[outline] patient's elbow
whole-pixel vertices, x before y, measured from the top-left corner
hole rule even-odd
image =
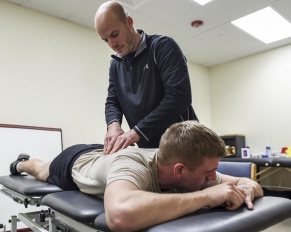
[[[116,231],[120,232],[127,231],[125,232],[133,231],[133,229],[132,227],[134,223],[131,219],[132,219],[128,210],[116,209],[112,209],[107,212],[106,213],[106,220],[107,224],[111,231]]]

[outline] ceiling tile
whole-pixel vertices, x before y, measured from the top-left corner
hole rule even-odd
[[[289,0],[282,0],[272,5],[272,8],[282,15],[284,17],[291,23],[291,1]]]
[[[263,8],[269,5],[269,2],[266,0],[215,0],[204,6],[212,12],[217,14],[220,15],[226,19],[231,21],[251,13]]]
[[[183,31],[191,36],[198,35],[215,27],[225,23],[226,22],[224,19],[217,15],[210,12],[204,8],[199,8],[194,11],[185,15],[184,17],[180,18],[170,24],[173,26]],[[191,26],[191,22],[195,20],[201,20],[204,22],[203,25],[197,28]]]
[[[174,27],[167,25],[163,25],[163,26],[156,29],[154,33],[156,34],[165,35],[171,37],[179,44],[186,40],[187,42],[190,37],[188,34]]]
[[[106,1],[102,0],[97,0],[93,1],[89,0],[86,0],[74,10],[72,11],[71,12],[67,18],[68,20],[84,26],[88,26],[93,29],[95,29],[94,22],[95,13],[100,5]]]
[[[286,39],[269,44],[264,44],[256,39],[230,24],[231,21],[266,7],[270,6],[284,17],[291,23],[291,0],[214,0],[206,5],[202,6],[190,0],[177,0],[173,1],[165,0],[120,0],[124,2],[128,2],[125,6],[134,20],[135,28],[142,29],[149,34],[160,34],[167,35],[174,38],[180,46],[189,61],[195,62],[208,67],[243,57],[289,44],[291,44],[291,38]],[[94,29],[94,18],[97,8],[107,0],[4,0],[33,10],[70,21],[74,23]],[[203,20],[204,24],[201,27],[195,28],[190,25],[193,20]]]
[[[197,36],[197,38],[202,39],[200,40],[206,41],[211,44],[216,46],[225,44],[228,42],[236,39],[246,35],[246,33],[229,23],[223,25],[221,25],[212,29]]]
[[[79,18],[85,19],[89,21],[94,21],[95,14],[98,8],[101,4],[105,2],[104,0],[93,0],[95,1],[87,0],[85,1],[83,0],[82,5],[81,3],[78,7],[77,6],[73,12],[72,10],[72,15],[73,15]]]
[[[186,14],[196,9],[198,7],[192,1],[188,0],[184,0],[183,3],[179,0],[180,1],[159,0],[149,0],[136,10],[139,12],[143,14],[163,22],[165,23],[169,23],[174,21]]]
[[[145,31],[146,33],[151,34],[156,33],[158,28],[160,28],[164,26],[164,22],[163,24],[161,21],[153,19],[154,18],[147,16],[149,15],[144,15],[144,14],[137,11],[128,10],[130,15],[133,19],[134,20],[134,24],[137,29],[141,29]]]

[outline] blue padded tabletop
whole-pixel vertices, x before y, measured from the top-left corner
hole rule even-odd
[[[220,207],[211,209],[201,209],[196,212],[172,221],[164,223],[142,230],[142,232],[167,232],[172,231],[195,232],[234,232],[241,232],[252,231],[250,232],[260,231],[274,225],[291,217],[291,200],[286,198],[274,197],[263,197],[255,200],[254,205],[254,210],[250,211],[244,206],[237,210],[233,211],[224,210],[224,207]]]
[[[103,199],[101,199],[91,195],[85,194],[77,190],[73,191],[69,191],[54,193],[48,195],[43,198],[43,204],[60,213],[80,222],[85,222],[83,223],[89,222],[89,223],[93,222],[96,217],[103,212],[104,212],[104,208]]]
[[[0,179],[0,184],[4,186],[9,189],[24,195],[29,196],[42,197],[50,193],[63,191],[62,189],[55,185],[40,181],[37,181],[34,177],[30,176],[22,175],[14,176],[10,175],[12,176],[1,176]]]
[[[167,222],[141,230],[144,232],[167,232],[171,231],[200,232],[233,232],[235,227],[235,232],[256,231],[260,231],[274,225],[291,217],[291,200],[285,198],[265,196],[254,201],[255,210],[251,211],[244,206],[234,211],[225,210],[224,207],[219,207],[211,209],[205,208],[199,210],[194,213],[185,216],[172,221]],[[65,191],[67,192],[53,193],[48,195],[43,198],[43,203],[53,209],[77,221],[93,223],[96,229],[106,232],[110,231],[106,223],[105,215],[104,211],[103,200],[77,191]]]

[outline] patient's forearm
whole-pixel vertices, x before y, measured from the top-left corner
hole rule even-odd
[[[240,207],[245,202],[245,196],[242,191],[230,182],[217,185],[200,191],[181,194],[166,194],[155,193],[138,190],[135,185],[128,181],[115,181],[108,185],[106,189],[104,198],[106,218],[107,223],[111,230],[116,231],[135,231],[147,227],[165,222],[196,211],[206,206],[212,208],[226,203],[229,210],[234,210]]]
[[[110,229],[114,231],[134,231],[174,219],[197,210],[208,205],[206,198],[206,194],[201,191],[200,192],[180,194],[163,194],[143,191],[138,189],[137,186],[130,182],[125,180],[119,180],[111,183],[106,187],[104,198],[104,203],[107,223]]]
[[[182,194],[159,194],[137,190],[133,190],[130,194],[127,193],[120,197],[118,201],[112,201],[108,198],[105,197],[105,209],[107,222],[111,230],[116,231],[134,231],[174,219],[197,210],[207,205],[208,203],[205,198],[205,194],[203,192],[199,192]]]

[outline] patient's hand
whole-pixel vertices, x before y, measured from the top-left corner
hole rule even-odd
[[[254,208],[253,202],[254,198],[261,197],[264,195],[263,190],[259,183],[249,178],[241,177],[235,177],[221,174],[222,176],[222,183],[230,182],[234,184],[238,190],[239,189],[242,192],[245,197],[245,198],[244,202],[249,210],[253,210]]]
[[[245,198],[245,204],[247,205],[248,209],[253,210],[254,208],[253,202],[254,198],[258,197],[262,197],[264,195],[263,190],[259,183],[258,183],[255,181],[248,178],[240,178],[236,185],[237,185],[237,187],[243,191],[246,197]]]
[[[202,190],[206,195],[206,199],[208,202],[208,206],[211,208],[219,206],[224,204],[226,209],[230,210],[234,210],[240,207],[245,201],[245,196],[244,191],[232,183],[228,182],[227,182]]]
[[[236,186],[243,191],[245,196],[245,203],[247,207],[249,210],[253,210],[254,208],[253,201],[255,197],[254,194],[255,196],[255,186],[254,186],[251,184],[240,184]]]

